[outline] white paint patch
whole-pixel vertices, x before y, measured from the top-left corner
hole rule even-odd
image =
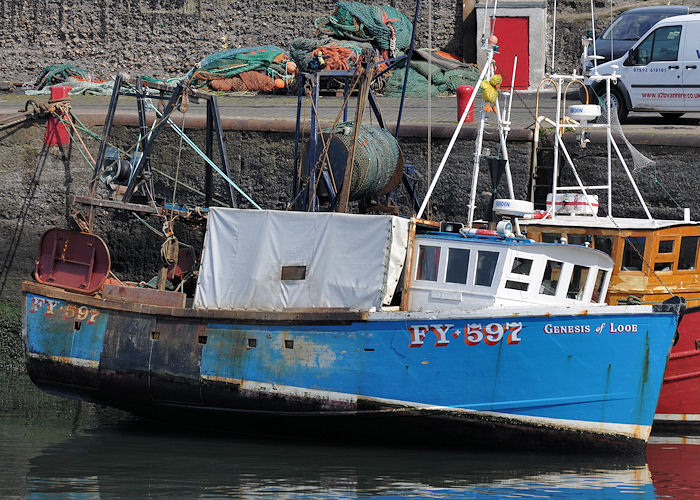
[[[83,359],[81,358],[47,355],[36,353],[28,353],[28,356],[34,359],[45,360],[49,360],[60,363],[79,367],[86,368],[99,369],[99,361]]]
[[[664,421],[681,422],[685,421],[692,422],[700,422],[700,414],[665,414],[657,413],[654,417],[654,421]]]

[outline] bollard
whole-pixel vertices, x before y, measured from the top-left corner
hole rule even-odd
[[[63,146],[69,144],[70,140],[70,135],[64,124],[56,117],[50,117],[47,122],[45,134],[44,144],[48,146],[58,145]],[[49,102],[68,97],[68,92],[73,88],[69,86],[52,86],[50,89],[51,93]]]
[[[466,106],[467,105],[472,93],[474,92],[474,87],[466,85],[462,85],[457,87],[457,102],[458,120],[461,119],[463,113]],[[468,112],[465,122],[473,123],[473,103]]]

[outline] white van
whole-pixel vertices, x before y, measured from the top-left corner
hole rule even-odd
[[[619,76],[616,83],[611,89],[611,105],[617,105],[619,121],[624,121],[630,111],[652,111],[661,113],[664,117],[675,118],[687,112],[700,112],[700,13],[666,18],[657,23],[634,44],[627,54],[617,59],[598,66],[598,74],[603,75],[612,74],[614,68]],[[604,82],[597,82],[590,78],[585,80],[586,85],[602,98],[605,94]]]

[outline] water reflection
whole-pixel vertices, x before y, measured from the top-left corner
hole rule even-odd
[[[0,496],[94,498],[161,497],[194,498],[253,497],[296,498],[412,497],[431,498],[532,498],[606,497],[655,498],[659,495],[679,495],[698,490],[700,473],[700,443],[655,442],[648,447],[648,466],[643,458],[587,457],[515,453],[480,453],[412,448],[325,445],[194,435],[139,421],[128,415],[47,396],[34,389],[25,377],[0,375],[0,480]],[[681,455],[684,467],[675,459]]]

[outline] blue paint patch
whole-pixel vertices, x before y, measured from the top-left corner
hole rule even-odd
[[[27,347],[30,353],[48,356],[67,357],[95,361],[99,361],[108,318],[104,311],[84,306],[78,306],[59,300],[28,293],[26,297]]]

